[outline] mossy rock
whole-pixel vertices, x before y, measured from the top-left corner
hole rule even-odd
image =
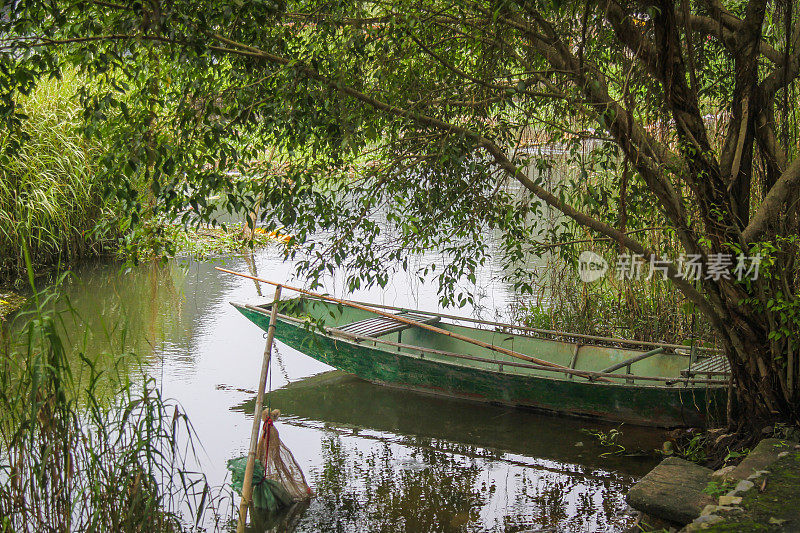
[[[651,516],[680,525],[688,524],[698,516],[706,505],[716,504],[716,498],[704,492],[713,471],[680,458],[670,457],[664,460],[630,489],[626,498],[631,506]]]

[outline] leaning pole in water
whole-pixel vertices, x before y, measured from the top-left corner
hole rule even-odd
[[[257,391],[249,450],[242,490],[242,495],[239,510],[239,516],[237,528],[237,533],[244,533],[249,505],[252,500],[252,493],[253,489],[252,480],[255,464],[257,443],[261,419],[261,414],[271,356],[271,349],[273,343],[277,310],[281,292],[281,285],[276,285],[273,304],[271,312],[266,344],[262,364],[260,379]]]

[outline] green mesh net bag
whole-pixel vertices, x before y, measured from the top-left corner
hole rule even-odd
[[[272,512],[310,498],[311,492],[303,473],[289,449],[281,442],[278,431],[273,422],[281,413],[276,409],[270,413],[264,412],[264,426],[257,445],[256,460],[253,475],[253,504],[256,508]],[[241,496],[246,470],[247,456],[229,460],[226,465],[232,476],[232,486]]]
[[[263,464],[260,460],[256,460],[253,475],[253,493],[252,498],[254,507],[273,513],[284,507],[291,505],[294,501],[290,494],[276,481],[265,477]],[[248,456],[244,456],[227,461],[227,467],[232,475],[232,487],[238,494],[242,494]]]

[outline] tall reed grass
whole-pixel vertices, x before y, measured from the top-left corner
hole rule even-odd
[[[575,273],[575,265],[563,264],[550,266],[556,273],[547,278],[546,284],[537,300],[525,303],[516,311],[518,320],[531,327],[567,332],[651,342],[664,342],[680,344],[700,343],[705,346],[712,346],[715,342],[715,335],[708,321],[689,304],[681,294],[666,282],[661,281],[627,280],[623,282],[609,280],[588,284],[581,281]],[[614,254],[604,253],[607,258],[612,259]]]
[[[606,238],[600,237],[551,210],[544,220],[536,222],[542,226],[540,242],[531,246],[534,253],[544,258],[529,282],[536,288],[534,300],[523,302],[514,310],[515,318],[529,326],[552,330],[652,342],[691,343],[693,339],[701,339],[707,345],[714,345],[716,338],[710,324],[673,285],[658,273],[648,279],[649,269],[647,263],[641,266],[641,275],[631,279],[620,279],[616,267],[620,254],[628,252]],[[548,186],[564,195],[570,204],[608,224],[632,232],[635,238],[664,258],[675,259],[681,246],[673,232],[668,229],[664,216],[649,199],[647,191],[629,189],[627,200],[621,192],[621,160],[615,153],[593,145],[586,145],[567,155],[547,160],[545,179],[554,180]],[[578,256],[587,249],[601,256],[608,262],[608,272],[599,280],[588,284],[581,281],[578,275]],[[627,213],[624,222],[620,218],[623,211]]]
[[[188,465],[195,460],[195,437],[190,422],[178,406],[163,399],[152,378],[131,379],[127,366],[121,373],[86,357],[83,350],[67,348],[60,308],[70,310],[55,292],[35,293],[35,308],[16,317],[23,325],[5,334],[0,349],[0,532],[35,531],[178,531],[200,524],[219,524],[220,493],[211,490],[202,474],[191,471]],[[75,352],[85,367],[78,373],[69,360]],[[118,360],[118,354],[107,354],[108,360]]]
[[[29,96],[20,98],[19,104],[27,117],[23,130],[10,133],[0,131],[0,280],[25,279],[25,265],[22,255],[23,244],[30,252],[36,271],[52,265],[63,264],[76,258],[99,255],[114,236],[113,224],[101,224],[115,219],[113,211],[103,199],[102,189],[95,176],[95,168],[103,149],[97,141],[88,141],[80,131],[83,109],[74,95],[83,82],[77,73],[65,71],[61,79],[43,80]],[[15,142],[21,142],[21,148],[9,156],[5,149]]]

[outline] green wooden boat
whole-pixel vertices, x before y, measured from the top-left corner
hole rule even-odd
[[[424,392],[547,411],[566,415],[597,418],[660,427],[703,426],[710,417],[723,417],[727,396],[727,370],[723,357],[710,351],[691,356],[687,347],[641,343],[548,331],[480,320],[372,304],[367,305],[419,323],[432,324],[443,332],[435,332],[366,311],[318,299],[304,297],[279,301],[275,338],[291,347],[338,369],[375,383]],[[233,303],[235,307],[264,331],[268,329],[271,304],[256,306]],[[450,336],[448,332],[561,365],[558,369],[533,363]]]

